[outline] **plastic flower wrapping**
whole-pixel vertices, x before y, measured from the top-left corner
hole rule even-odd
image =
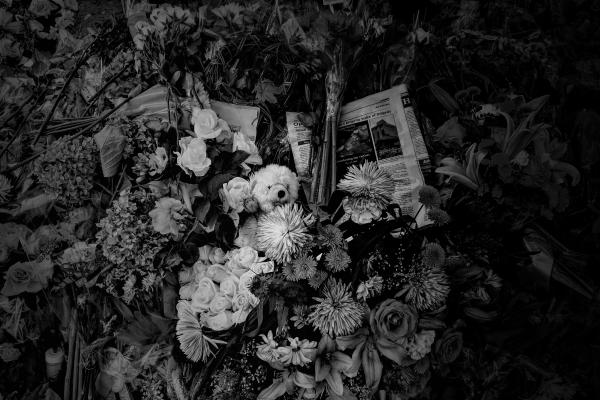
[[[587,358],[574,360],[598,323],[594,281],[586,273],[594,258],[563,245],[556,234],[559,224],[597,210],[592,149],[597,143],[590,130],[599,119],[581,120],[569,141],[584,138],[593,144],[574,151],[551,120],[547,95],[529,100],[484,76],[473,46],[489,46],[515,62],[529,52],[531,64],[550,63],[549,40],[538,30],[527,39],[494,36],[514,28],[510,19],[525,13],[516,6],[501,28],[485,33],[477,20],[499,14],[499,6],[435,1],[440,13],[406,19],[413,8],[390,1],[211,1],[187,6],[124,0],[122,18],[74,32],[89,2],[36,0],[29,2],[0,1],[0,94],[0,375],[0,399],[265,400],[556,399],[588,398],[592,385],[587,378],[598,368],[593,345]],[[411,114],[385,113],[386,101],[377,102],[377,111],[348,125],[341,116],[356,111],[342,105],[402,84],[411,89],[397,99]],[[599,232],[591,217],[580,231],[572,223],[559,237],[578,233],[582,243]],[[581,171],[568,155],[585,152],[585,165]],[[396,169],[397,164],[414,158],[414,166]],[[449,26],[437,32],[427,19]],[[573,188],[585,179],[586,189]]]

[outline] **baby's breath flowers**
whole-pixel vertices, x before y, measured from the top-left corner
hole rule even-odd
[[[311,239],[303,219],[303,212],[299,205],[291,204],[287,204],[282,206],[277,207],[270,213],[261,215],[258,222],[257,231],[257,243],[259,248],[263,250],[268,258],[281,263],[287,263],[291,262],[293,256],[297,254],[302,247]]]
[[[47,152],[38,158],[34,164],[33,172],[39,182],[46,192],[57,196],[59,201],[70,207],[78,206],[90,198],[90,192],[93,186],[93,181],[99,158],[97,149],[93,138],[85,137],[73,137],[65,136],[52,143]]]
[[[349,287],[342,282],[332,279],[327,282],[321,293],[322,297],[314,298],[318,304],[311,306],[312,311],[309,317],[311,324],[323,333],[332,336],[339,336],[352,334],[361,324],[366,309],[359,303],[352,298]]]

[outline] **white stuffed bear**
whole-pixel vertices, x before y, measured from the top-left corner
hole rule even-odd
[[[262,212],[270,212],[278,205],[293,203],[297,200],[298,196],[299,185],[297,177],[288,167],[275,164],[270,164],[259,170],[250,177],[250,189],[252,194],[257,201]]]

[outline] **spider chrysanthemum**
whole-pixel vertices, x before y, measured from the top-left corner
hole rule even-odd
[[[289,263],[294,255],[311,239],[303,219],[303,212],[299,205],[291,204],[287,204],[275,208],[272,212],[263,215],[259,218],[256,237],[258,247],[264,251],[267,257],[275,261],[282,263]]]
[[[190,302],[186,301],[180,301],[177,305],[178,317],[178,321],[176,325],[176,335],[180,343],[180,347],[183,352],[190,360],[195,362],[200,361],[206,361],[209,356],[213,355],[213,348],[216,348],[218,344],[226,344],[223,341],[212,339],[205,335],[201,325],[195,313],[191,308]]]
[[[409,272],[405,273],[402,280],[404,281],[403,287],[396,296],[403,296],[405,302],[413,306],[420,311],[428,311],[433,310],[444,304],[450,289],[448,277],[444,271],[439,267],[431,266],[419,263],[412,268]]]
[[[312,306],[309,320],[313,326],[323,333],[332,336],[340,336],[352,334],[361,324],[365,309],[362,305],[352,298],[348,286],[341,282],[331,279],[325,286],[321,293],[322,297],[316,297],[317,304]]]
[[[357,197],[364,198],[375,201],[378,207],[382,209],[390,203],[392,198],[393,190],[392,180],[388,172],[379,168],[375,162],[367,161],[360,166],[351,166],[348,170],[344,177],[338,184],[338,189],[349,192],[352,197]]]

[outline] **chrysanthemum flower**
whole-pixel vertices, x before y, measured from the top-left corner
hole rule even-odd
[[[446,224],[450,221],[450,217],[447,212],[437,207],[432,207],[434,208],[429,209],[427,213],[427,217],[434,222],[435,225],[441,226]]]
[[[311,306],[312,311],[309,317],[311,324],[323,333],[332,336],[340,336],[352,334],[361,324],[365,311],[364,307],[352,298],[348,286],[341,282],[331,279],[323,290],[322,297],[314,298],[318,303],[315,305]]]
[[[424,264],[429,266],[436,267],[440,267],[444,265],[445,259],[445,252],[443,248],[439,244],[435,243],[427,243],[424,248],[422,252],[422,259]]]
[[[325,245],[331,247],[345,247],[345,241],[343,237],[342,231],[334,225],[326,225],[319,228],[319,238],[323,243]]]
[[[316,272],[317,261],[311,256],[307,254],[302,254],[297,258],[293,261],[292,265],[295,273],[298,278],[303,279],[308,279],[312,277]]]
[[[350,257],[346,251],[340,248],[335,247],[328,251],[325,256],[328,268],[334,272],[339,272],[347,269],[351,261]]]
[[[300,280],[295,270],[292,265],[288,264],[282,267],[282,273],[284,277],[287,281],[293,282],[296,282]]]
[[[315,271],[317,272],[308,280],[308,285],[314,289],[318,289],[328,277],[328,273],[324,271],[320,270]]]
[[[176,334],[180,343],[180,347],[184,354],[192,361],[196,362],[201,360],[206,361],[209,356],[213,354],[213,350],[211,346],[216,348],[218,344],[227,344],[225,342],[207,337],[202,330],[202,326],[192,309],[189,301],[180,301],[177,305],[178,317],[179,319],[176,326]]]
[[[425,206],[429,208],[434,207],[439,207],[441,203],[441,200],[439,192],[437,189],[429,185],[423,185],[419,190],[419,202]]]
[[[388,172],[379,168],[375,162],[367,161],[360,166],[351,166],[342,180],[338,184],[338,189],[349,192],[352,197],[360,197],[375,201],[377,207],[382,209],[389,204],[392,198],[393,190],[390,184],[391,178]]]
[[[419,263],[411,268],[411,270],[403,275],[404,284],[403,289],[398,292],[396,296],[404,296],[405,301],[416,308],[420,311],[433,310],[444,304],[450,290],[449,281],[445,272],[439,267]]]
[[[293,256],[297,254],[302,246],[310,240],[310,236],[304,223],[302,210],[299,205],[291,204],[287,204],[275,208],[272,212],[262,215],[259,219],[257,229],[257,246],[265,252],[266,256],[275,261],[282,263],[289,263]]]

